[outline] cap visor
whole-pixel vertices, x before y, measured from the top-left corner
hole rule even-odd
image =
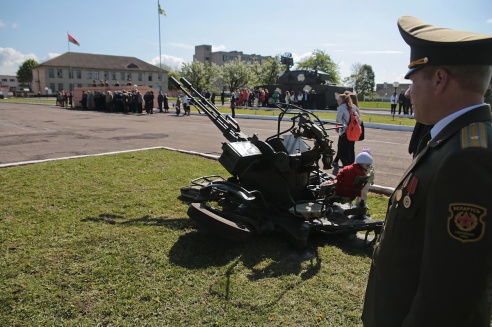
[[[423,66],[418,66],[413,68],[412,68],[408,70],[408,71],[404,77],[405,79],[409,79],[410,75],[414,72],[422,67]]]

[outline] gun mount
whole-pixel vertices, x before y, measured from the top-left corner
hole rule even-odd
[[[361,230],[366,232],[365,243],[370,242],[369,232],[379,233],[383,225],[383,221],[372,221],[368,215],[366,207],[351,207],[350,203],[358,192],[352,198],[336,196],[335,191],[336,177],[323,171],[319,166],[320,160],[325,168],[331,164],[335,152],[328,131],[337,128],[334,124],[322,121],[312,112],[292,105],[278,104],[280,111],[276,133],[262,141],[257,134],[249,136],[242,133],[237,122],[233,118],[224,115],[211,103],[192,87],[186,79],[180,78],[181,83],[171,77],[172,82],[190,98],[199,111],[203,111],[219,129],[229,142],[223,144],[219,162],[232,175],[226,179],[220,176],[203,176],[192,181],[190,186],[181,188],[181,197],[192,202],[188,210],[188,215],[208,230],[220,236],[238,241],[248,240],[252,235],[283,231],[296,246],[305,248],[310,234],[317,232],[328,234],[354,234]],[[354,186],[359,191],[363,184]],[[196,93],[198,100],[191,95]],[[288,126],[281,129],[286,122]]]

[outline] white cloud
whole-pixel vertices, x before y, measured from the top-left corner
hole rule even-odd
[[[19,26],[19,24],[14,22],[14,24],[13,22],[11,26],[12,28],[13,29],[17,29]]]
[[[175,69],[180,69],[185,60],[182,58],[166,55],[161,55],[161,63]],[[151,59],[150,63],[157,66],[159,65],[159,56],[158,56]]]
[[[52,59],[59,56],[61,54],[57,53],[53,53],[51,52],[49,53],[48,53],[46,57],[41,59],[41,62],[44,62]]]
[[[309,58],[312,54],[312,52],[305,52],[307,53],[300,54],[292,53],[292,56],[294,60],[294,64],[298,63],[297,62],[305,60]]]
[[[486,21],[488,23],[492,23],[492,18],[491,18]]]
[[[25,60],[30,59],[38,60],[36,55],[32,53],[24,54],[12,48],[4,48],[0,47],[0,74],[15,75],[19,67]]]
[[[224,51],[226,50],[226,46],[222,45],[218,45],[216,46],[212,45],[212,52],[217,52]]]
[[[4,28],[6,25],[3,21],[0,20],[0,29]]]

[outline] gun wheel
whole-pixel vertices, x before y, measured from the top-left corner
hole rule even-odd
[[[225,214],[202,203],[192,203],[188,209],[188,216],[193,219],[203,226],[209,231],[221,237],[235,241],[244,242],[250,239],[252,235],[252,229],[244,223],[231,220],[227,218]]]

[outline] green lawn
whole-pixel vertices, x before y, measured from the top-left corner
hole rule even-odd
[[[364,290],[371,259],[366,251],[351,249],[337,239],[315,235],[306,251],[295,250],[282,236],[274,235],[257,238],[245,244],[232,243],[198,230],[196,224],[186,216],[188,204],[178,200],[179,188],[189,184],[190,179],[209,174],[227,175],[222,166],[215,161],[165,150],[154,150],[51,162],[0,169],[0,186],[0,326],[324,326],[359,326]],[[373,219],[383,219],[387,198],[370,194],[369,203]]]

